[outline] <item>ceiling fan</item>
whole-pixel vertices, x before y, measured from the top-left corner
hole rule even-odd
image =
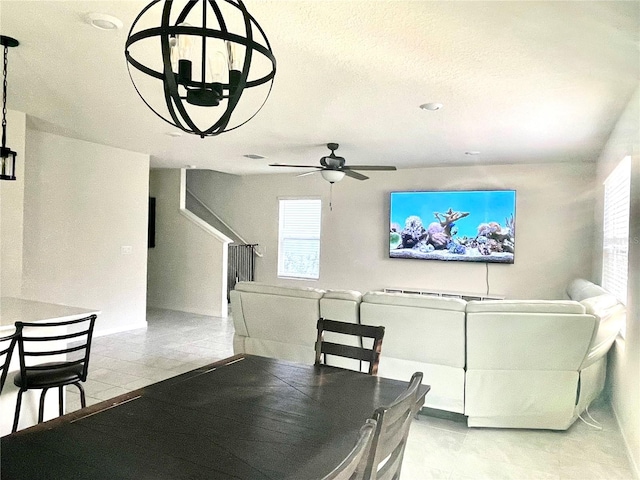
[[[323,178],[332,184],[343,179],[345,175],[358,180],[365,180],[370,178],[354,170],[385,171],[392,171],[397,170],[395,166],[358,165],[354,166],[347,166],[343,157],[335,155],[335,150],[339,148],[339,143],[328,143],[327,147],[331,150],[331,154],[320,159],[320,166],[312,165],[270,164],[270,166],[282,167],[313,168],[314,171],[303,173],[297,176],[303,176],[315,173],[320,172]]]

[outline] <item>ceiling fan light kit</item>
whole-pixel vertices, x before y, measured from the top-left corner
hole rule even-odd
[[[323,178],[327,181],[332,184],[340,181],[344,178],[345,174],[345,172],[337,170],[321,170],[320,172]]]
[[[6,146],[6,136],[7,125],[6,116],[7,110],[6,106],[7,92],[7,76],[8,54],[8,48],[19,46],[19,41],[9,36],[0,35],[0,44],[4,47],[3,78],[3,98],[2,121],[2,144],[0,148],[0,180],[16,180],[16,159],[17,153]]]
[[[266,102],[271,90],[276,70],[276,61],[265,33],[255,19],[247,10],[241,0],[154,0],[141,11],[132,24],[125,46],[125,55],[131,80],[138,94],[147,106],[163,120],[184,131],[201,137],[214,136],[238,128],[253,118]],[[261,90],[262,96],[252,94],[248,105],[241,101],[243,94],[250,89]],[[150,23],[158,26],[145,28]]]

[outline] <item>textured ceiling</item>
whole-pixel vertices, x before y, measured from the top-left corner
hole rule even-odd
[[[622,110],[639,84],[640,3],[635,1],[470,1],[457,1],[247,0],[245,4],[266,32],[279,65],[271,95],[261,112],[245,126],[217,137],[167,136],[176,129],[156,117],[140,100],[130,82],[123,53],[128,30],[146,1],[68,1],[0,0],[0,27],[2,34],[17,38],[22,45],[10,50],[8,108],[26,112],[32,128],[152,155],[152,167],[178,167],[187,165],[239,174],[287,171],[267,167],[268,162],[315,164],[326,153],[325,142],[338,142],[348,164],[394,164],[401,168],[444,165],[569,161],[595,161]],[[118,31],[100,31],[89,26],[83,18],[92,11],[120,17],[125,27]],[[418,109],[420,103],[441,102],[445,107],[436,113]],[[258,161],[242,157],[248,153],[268,157]],[[464,155],[469,150],[481,151],[479,156]]]

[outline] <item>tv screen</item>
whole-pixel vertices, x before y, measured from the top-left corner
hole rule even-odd
[[[515,190],[476,190],[474,191],[419,191],[391,192],[390,197],[390,257],[429,260],[504,263],[514,263],[515,243]]]

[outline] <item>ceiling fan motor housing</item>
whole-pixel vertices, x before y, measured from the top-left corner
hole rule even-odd
[[[330,169],[342,169],[345,164],[345,158],[336,156],[332,152],[330,156],[322,157],[320,162],[322,166],[326,167]]]

